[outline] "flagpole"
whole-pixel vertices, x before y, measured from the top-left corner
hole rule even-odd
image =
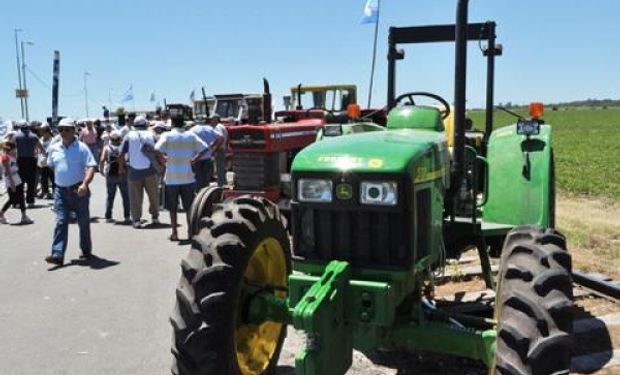
[[[374,74],[376,62],[377,43],[378,37],[379,22],[380,14],[380,0],[377,0],[377,19],[375,25],[374,39],[373,48],[373,53],[371,69],[368,97],[368,103],[367,108],[371,108],[371,103],[372,95],[374,80]]]

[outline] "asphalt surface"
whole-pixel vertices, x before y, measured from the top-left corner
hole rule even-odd
[[[169,374],[171,331],[168,316],[174,304],[174,291],[179,274],[179,261],[189,247],[168,242],[169,227],[136,230],[129,226],[104,223],[105,186],[99,174],[93,182],[91,203],[93,252],[97,257],[89,266],[76,260],[80,254],[77,225],[71,225],[69,243],[65,259],[66,266],[51,270],[43,259],[50,251],[54,220],[49,206],[51,201],[37,200],[38,207],[28,212],[36,224],[26,226],[0,225],[0,374],[55,374]],[[122,216],[120,198],[117,194],[115,213],[119,220]],[[10,210],[7,216],[11,222],[20,218],[18,210]],[[162,214],[163,223],[169,223],[167,212]]]

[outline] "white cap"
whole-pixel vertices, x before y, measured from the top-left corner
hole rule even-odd
[[[153,129],[161,129],[166,130],[167,128],[166,124],[162,121],[156,121],[154,125],[153,124]]]
[[[122,138],[122,135],[120,131],[116,130],[115,130],[110,133],[110,139],[118,139]]]
[[[137,116],[134,120],[133,124],[135,125],[133,126],[143,127],[147,126],[147,121],[145,117],[145,116],[140,115],[142,116]]]
[[[64,118],[58,123],[58,127],[70,127],[75,128],[76,126],[76,124],[74,120],[70,118]]]
[[[19,119],[21,120],[17,120],[14,125],[15,128],[19,128],[28,127],[29,125],[27,121],[23,119]]]
[[[46,122],[44,122],[42,123],[40,128],[43,129],[51,128],[50,127],[50,125]]]

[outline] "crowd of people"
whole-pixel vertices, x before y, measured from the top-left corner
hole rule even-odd
[[[8,211],[13,206],[21,211],[20,224],[32,224],[33,220],[27,215],[27,209],[34,208],[36,199],[52,200],[55,223],[50,255],[44,259],[49,263],[62,266],[67,245],[69,222],[77,222],[80,234],[80,259],[87,260],[93,255],[90,231],[90,185],[98,172],[104,177],[106,186],[105,221],[109,223],[116,222],[113,215],[115,196],[120,192],[123,210],[121,222],[138,229],[150,222],[143,218],[143,200],[146,193],[151,225],[160,224],[159,214],[162,206],[170,213],[171,228],[170,241],[179,241],[177,213],[180,203],[187,214],[197,191],[213,183],[221,186],[227,183],[225,166],[227,131],[216,114],[203,123],[188,122],[180,115],[166,120],[149,120],[143,116],[120,117],[117,122],[86,119],[79,121],[63,118],[54,130],[46,123],[18,121],[13,124],[13,129],[0,139],[0,175],[4,183],[7,199],[0,211],[0,224],[9,224]]]

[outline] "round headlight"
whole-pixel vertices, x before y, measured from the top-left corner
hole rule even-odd
[[[398,192],[397,183],[389,181],[387,182],[362,182],[360,191],[361,193],[360,199],[362,204],[375,205],[386,205],[395,206],[398,202]]]

